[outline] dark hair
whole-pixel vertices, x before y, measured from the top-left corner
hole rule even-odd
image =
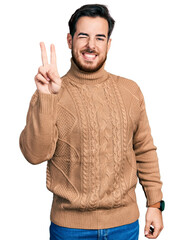
[[[108,39],[109,39],[114,27],[115,21],[110,15],[108,8],[104,5],[98,4],[87,4],[89,5],[85,5],[76,10],[72,16],[71,17],[68,23],[70,31],[70,34],[72,35],[72,39],[76,31],[76,24],[79,18],[85,16],[93,17],[97,17],[98,16],[103,18],[107,20],[108,22],[109,29],[108,32]]]

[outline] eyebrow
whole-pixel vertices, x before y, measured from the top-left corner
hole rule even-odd
[[[107,37],[103,34],[98,34],[95,36],[102,37],[106,38]]]
[[[81,36],[79,35],[85,36],[89,36],[89,34],[81,32],[76,36]],[[99,34],[95,35],[98,37],[102,37],[106,38],[107,37],[103,34]]]

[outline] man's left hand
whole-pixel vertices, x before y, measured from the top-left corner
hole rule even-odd
[[[146,237],[150,239],[156,239],[159,235],[163,228],[163,224],[162,213],[158,208],[148,207],[146,215],[146,223],[144,232],[145,236]],[[150,226],[152,226],[154,227],[154,231],[152,233],[150,230]]]

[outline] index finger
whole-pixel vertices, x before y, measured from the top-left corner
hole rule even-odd
[[[42,62],[43,66],[47,65],[48,64],[48,60],[46,50],[45,45],[42,41],[40,44],[41,52]]]
[[[56,64],[56,53],[54,44],[51,44],[50,49],[50,60],[51,64],[57,65]]]

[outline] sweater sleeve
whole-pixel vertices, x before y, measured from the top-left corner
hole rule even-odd
[[[38,164],[51,159],[54,153],[58,136],[58,133],[56,125],[56,114],[57,94],[48,94],[40,93],[37,89],[32,97],[30,102],[29,109],[27,114],[26,125],[22,132],[21,132],[19,140],[20,148],[25,158],[32,164]]]
[[[160,179],[160,175],[158,159],[156,151],[157,149],[153,142],[153,141],[146,111],[144,97],[139,87],[140,112],[140,115],[136,131],[135,130],[133,141],[133,145],[135,153],[137,165],[137,172],[140,184],[142,185],[147,201],[146,205],[147,207],[153,204],[158,202],[162,199],[163,195],[161,190],[162,184],[161,180]]]

